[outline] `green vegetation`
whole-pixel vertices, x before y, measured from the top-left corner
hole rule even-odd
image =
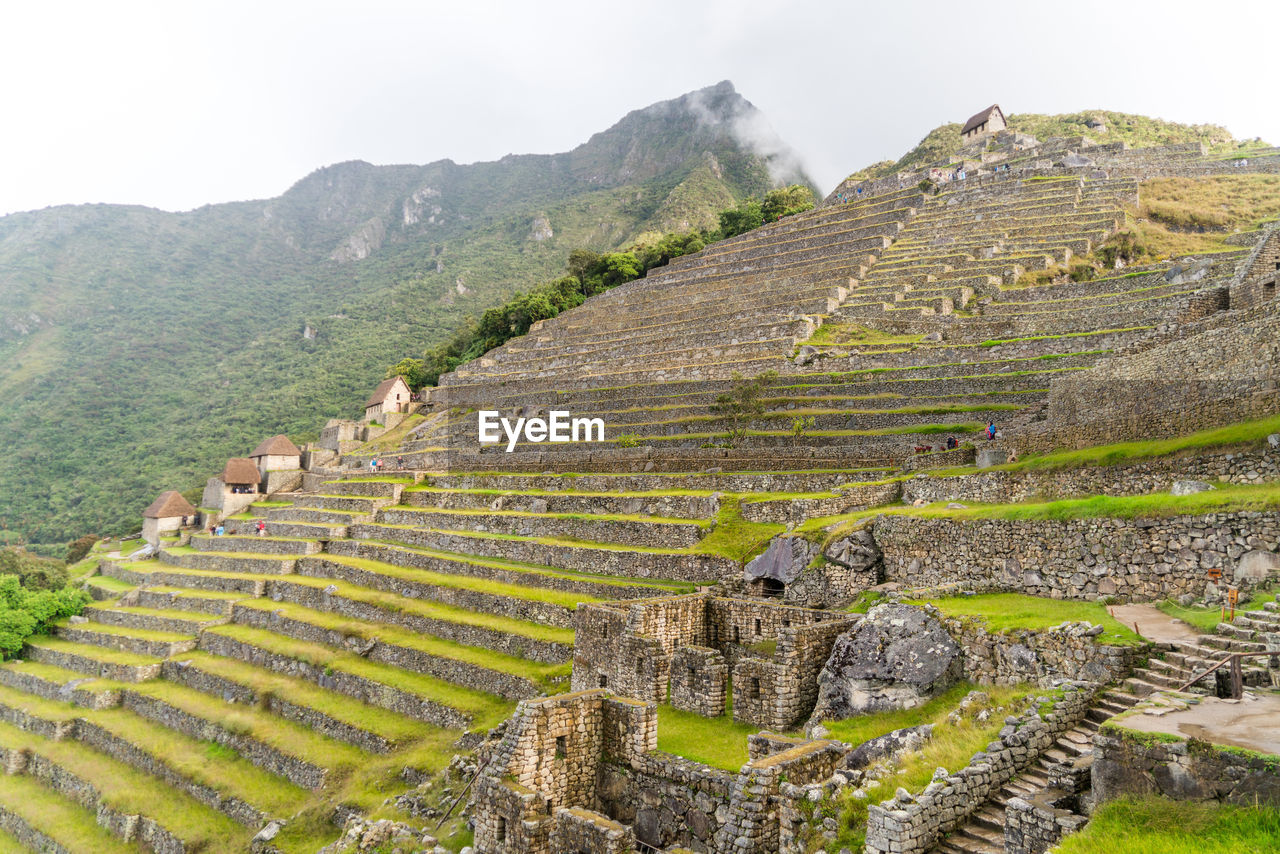
[[[1153,796],[1142,798],[1121,798],[1104,804],[1095,811],[1089,823],[1079,832],[1065,837],[1055,850],[1059,854],[1259,854],[1274,851],[1280,835],[1280,809],[1263,806],[1239,806],[1212,801],[1200,802],[1178,801]]]
[[[1156,604],[1157,608],[1164,613],[1189,624],[1206,633],[1212,633],[1219,622],[1224,620],[1221,608],[1184,607],[1172,600],[1165,600]]]
[[[894,334],[872,329],[856,324],[827,323],[817,328],[813,335],[805,343],[817,346],[825,345],[844,346],[868,346],[908,344],[917,344],[923,339],[923,334]]]
[[[354,417],[387,365],[449,338],[462,321],[558,275],[573,248],[606,254],[637,243],[641,234],[717,227],[716,213],[773,187],[767,163],[730,136],[731,122],[696,122],[684,104],[676,103],[636,112],[569,154],[508,157],[494,163],[379,166],[354,161],[320,169],[273,200],[214,205],[179,214],[128,206],[88,205],[14,214],[0,219],[0,269],[0,401],[0,429],[8,439],[0,467],[0,528],[34,543],[64,545],[82,533],[117,534],[138,529],[140,511],[164,488],[178,488],[191,501],[229,456],[244,455],[264,437],[282,432],[304,442],[330,417]],[[726,86],[703,101],[713,111],[735,116],[750,108]],[[552,236],[533,232],[539,218],[550,224]]]
[[[22,584],[17,575],[0,575],[0,657],[9,658],[20,652],[27,638],[44,631],[48,626],[56,621],[80,612],[89,601],[89,595],[82,590],[69,587],[63,587],[55,590],[43,589],[32,590]]]
[[[903,727],[934,723],[933,736],[920,751],[906,755],[894,772],[869,789],[869,800],[858,800],[849,789],[844,789],[833,806],[839,824],[837,841],[832,845],[861,850],[865,837],[868,804],[890,798],[899,786],[918,794],[931,780],[935,770],[941,767],[953,772],[967,766],[973,755],[992,741],[1004,725],[1004,717],[1021,710],[1035,689],[1027,686],[983,686],[980,690],[988,695],[987,703],[974,703],[958,721],[947,718],[973,685],[961,684],[917,709],[872,714],[841,721],[824,723],[834,738],[856,744]],[[977,714],[985,708],[993,713],[984,721],[977,721]]]
[[[772,523],[749,522],[740,515],[741,496],[725,494],[721,498],[720,507],[713,530],[695,546],[695,552],[717,555],[744,562],[764,550],[772,538],[786,529],[784,525]]]
[[[1046,598],[1014,593],[993,593],[928,600],[947,616],[974,618],[985,624],[989,631],[999,633],[1023,629],[1034,630],[1046,629],[1068,621],[1085,621],[1104,627],[1104,633],[1098,637],[1099,642],[1117,645],[1142,645],[1142,639],[1129,628],[1110,615],[1105,606],[1099,603]]]
[[[736,771],[748,761],[747,737],[759,731],[759,727],[735,721],[730,711],[721,717],[712,719],[664,704],[658,707],[658,749],[723,770]]]

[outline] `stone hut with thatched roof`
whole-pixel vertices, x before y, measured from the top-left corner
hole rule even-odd
[[[198,511],[178,491],[170,490],[164,492],[150,505],[143,512],[143,539],[153,545],[157,545],[161,536],[178,530],[195,522]]]
[[[219,511],[216,515],[223,517],[235,514],[246,508],[256,500],[260,494],[259,488],[262,481],[262,476],[255,462],[248,458],[230,458],[219,476],[209,479],[204,490],[200,509],[208,511]]]

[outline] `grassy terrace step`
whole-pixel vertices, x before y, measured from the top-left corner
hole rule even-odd
[[[53,625],[55,636],[69,641],[94,645],[144,655],[165,657],[194,648],[195,640],[192,635],[173,632],[124,627],[98,623],[73,624],[68,621],[59,621]]]
[[[354,538],[398,542],[408,545],[487,557],[513,558],[519,561],[563,568],[598,567],[610,574],[644,578],[664,578],[702,582],[723,580],[741,569],[739,561],[717,555],[701,554],[690,550],[616,546],[604,543],[498,534],[480,534],[468,531],[424,529],[407,526],[371,524],[354,526],[352,533]]]
[[[228,702],[165,679],[126,689],[122,697],[123,707],[153,721],[197,739],[211,741],[237,752],[255,765],[307,789],[318,789],[331,782],[329,774],[345,775],[360,764],[364,753],[347,744],[316,733],[306,727],[286,721],[261,709]]]
[[[154,678],[159,675],[163,658],[139,654],[42,636],[35,636],[28,639],[22,654],[26,660],[50,665],[75,671],[85,676],[123,682],[136,682]]]
[[[117,683],[87,677],[82,673],[47,664],[31,661],[9,661],[0,666],[0,684],[47,699],[69,702],[88,708],[108,708],[119,704],[120,696]]]
[[[471,610],[357,585],[344,580],[335,580],[332,575],[324,577],[300,577],[295,580],[273,582],[270,589],[271,598],[371,622],[397,627],[526,659],[548,663],[568,661],[572,650],[573,632],[567,628],[544,625],[491,612]],[[327,564],[336,570],[341,564]]]
[[[92,597],[96,600],[114,599],[127,592],[134,589],[135,585],[119,579],[103,575],[97,575],[85,580],[85,586]]]
[[[333,510],[317,508],[301,508],[293,506],[269,511],[265,517],[268,525],[275,522],[287,522],[346,526],[358,521],[364,520],[370,514],[347,510]]]
[[[402,500],[409,507],[436,507],[442,509],[487,510],[497,503],[504,509],[531,510],[538,506],[552,513],[596,514],[616,512],[639,512],[655,515],[660,511],[676,518],[702,519],[713,515],[719,506],[712,490],[657,490],[649,492],[587,492],[569,493],[564,491],[481,489],[445,489],[424,486],[405,491]]]
[[[33,851],[48,851],[91,852],[95,854],[137,854],[139,848],[114,836],[105,828],[97,824],[95,812],[25,775],[0,775],[0,827],[27,842]],[[26,845],[19,845],[16,850],[27,851]]]
[[[313,682],[329,690],[423,721],[453,728],[484,730],[491,728],[510,714],[515,704],[491,694],[477,691],[320,644],[284,637],[274,632],[243,625],[229,625],[212,628],[201,635],[202,648],[217,655],[225,655],[276,672]]]
[[[439,679],[515,700],[550,693],[565,687],[570,668],[568,663],[544,664],[379,623],[365,621],[285,602],[254,600],[236,605],[233,618],[237,624],[267,629],[286,636],[343,649],[357,649],[363,658],[430,675]]]
[[[438,529],[465,529],[480,532],[534,536],[544,531],[552,536],[569,537],[628,545],[663,544],[678,548],[693,546],[707,533],[707,524],[685,520],[629,514],[588,514],[542,513],[508,510],[474,510],[463,508],[449,509],[397,506],[381,509],[376,518],[377,524],[408,525]]]
[[[300,574],[322,579],[339,579],[357,586],[455,607],[548,626],[569,627],[577,602],[619,597],[619,593],[631,594],[631,598],[674,592],[663,588],[630,586],[624,587],[567,579],[563,584],[553,572],[492,567],[462,555],[453,555],[372,542],[342,543],[346,551],[309,559],[300,566]]]
[[[162,562],[176,566],[193,569],[217,570],[235,567],[235,571],[248,572],[260,574],[287,574],[292,572],[297,556],[287,556],[238,552],[204,551],[197,551],[188,547],[164,548],[159,556]]]
[[[319,552],[320,544],[314,540],[282,537],[262,537],[245,534],[217,536],[197,535],[191,538],[192,545],[198,552],[206,552],[263,555],[287,555],[294,556]]]
[[[316,493],[294,495],[294,508],[333,510],[339,510],[367,514],[371,514],[381,507],[393,503],[397,499],[389,496],[375,497],[351,495]]]
[[[59,773],[72,776],[84,784],[76,788],[75,800],[91,811],[105,807],[116,814],[114,824],[124,816],[140,815],[158,825],[152,845],[158,850],[168,850],[163,837],[180,840],[186,850],[230,851],[246,850],[255,830],[244,827],[225,815],[172,788],[161,781],[126,764],[73,743],[51,741],[0,723],[0,747],[7,761],[14,753],[28,753],[24,775],[45,781]]]
[[[153,722],[123,708],[95,711],[84,715],[77,727],[77,739],[92,744],[95,748],[135,767],[150,772],[209,806],[256,830],[271,817],[287,818],[297,812],[309,798],[308,791],[256,766],[240,755],[224,750],[212,750],[209,742],[201,741],[168,728],[155,726]]]
[[[109,606],[87,606],[83,613],[92,623],[194,635],[203,628],[226,620],[222,617],[200,612],[142,607],[113,605]]]
[[[268,578],[281,573],[265,574],[219,570],[191,569],[167,563],[145,562],[132,564],[116,564],[107,569],[110,573],[120,575],[141,584],[186,588],[196,592],[241,593],[248,596],[263,595]],[[290,570],[295,561],[290,560]]]
[[[357,477],[325,481],[318,494],[330,495],[387,498],[398,500],[401,489],[414,483],[413,478],[377,477],[368,478]]]
[[[136,597],[136,605],[146,608],[198,612],[219,616],[229,616],[231,604],[246,594],[186,589],[174,586],[154,586],[138,590]]]
[[[165,663],[164,674],[166,679],[220,698],[232,698],[237,703],[251,707],[261,707],[288,720],[303,724],[315,732],[372,753],[386,753],[420,738],[427,725],[419,721],[376,706],[372,706],[304,680],[281,674],[234,659],[197,650]]]

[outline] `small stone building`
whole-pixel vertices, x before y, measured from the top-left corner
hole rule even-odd
[[[1280,231],[1273,226],[1259,241],[1251,255],[1247,267],[1230,283],[1229,304],[1231,309],[1246,309],[1258,307],[1276,301],[1280,280]]]
[[[383,381],[377,386],[365,405],[365,420],[373,421],[388,413],[402,413],[407,411],[411,398],[411,390],[403,377],[397,376]]]
[[[302,452],[286,435],[280,434],[262,441],[249,456],[256,465],[260,475],[260,481],[266,493],[296,489],[301,483],[301,462]]]
[[[194,523],[198,512],[178,491],[172,490],[163,493],[143,511],[143,539],[153,545],[157,545],[162,535],[177,531],[181,528]]]
[[[262,477],[255,462],[248,458],[230,458],[220,475],[208,480],[201,499],[201,509],[217,511],[220,518],[238,513],[257,500]]]
[[[574,690],[602,688],[642,700],[665,703],[709,717],[724,715],[731,691],[734,719],[766,727],[786,730],[806,720],[817,698],[817,677],[839,635],[856,623],[857,615],[783,605],[759,600],[716,597],[707,593],[580,605],[575,614],[575,642],[572,686]]]
[[[963,140],[968,141],[986,134],[997,132],[1006,129],[1006,121],[1003,113],[998,104],[994,104],[972,116],[967,120],[962,129],[961,134]]]

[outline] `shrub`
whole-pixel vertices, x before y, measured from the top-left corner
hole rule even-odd
[[[0,657],[9,658],[19,653],[28,637],[43,630],[52,622],[78,613],[89,600],[89,595],[82,590],[66,587],[55,590],[32,590],[23,586],[17,575],[0,575]]]
[[[65,559],[66,564],[73,564],[78,562],[84,558],[99,538],[93,535],[85,535],[75,540],[69,545]]]

